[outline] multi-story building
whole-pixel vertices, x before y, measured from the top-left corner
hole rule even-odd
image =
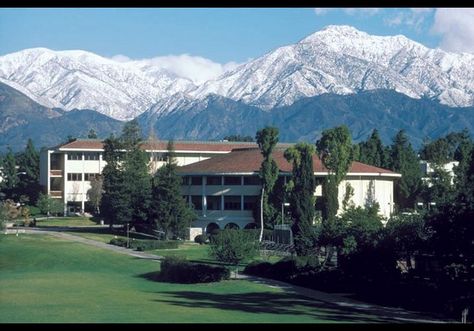
[[[61,200],[65,205],[64,213],[74,213],[83,211],[87,209],[87,192],[90,188],[90,180],[101,173],[106,163],[103,158],[103,142],[99,140],[87,139],[81,139],[62,144],[53,148],[42,151],[40,155],[40,183],[43,187],[45,192],[53,197]],[[181,166],[204,160],[212,157],[228,153],[234,148],[255,147],[257,143],[177,141],[174,145],[178,165]],[[141,146],[150,156],[150,171],[154,172],[165,163],[164,155],[167,151],[167,141],[146,142]]]
[[[253,212],[261,194],[261,185],[258,174],[263,158],[258,148],[247,148],[243,149],[235,149],[230,153],[181,167],[177,170],[183,178],[182,192],[189,204],[193,206],[199,217],[193,226],[199,227],[208,232],[213,229],[230,227],[239,228],[253,227],[256,221]],[[401,177],[401,175],[388,170],[368,165],[358,162],[353,162],[344,180],[340,183],[338,199],[341,213],[347,182],[352,186],[354,193],[351,199],[355,206],[364,206],[369,200],[378,202],[380,209],[380,214],[386,218],[390,217],[394,210],[393,189],[395,180]],[[277,148],[272,155],[280,170],[280,180],[284,181],[291,176],[292,166],[283,156],[284,149]],[[315,177],[321,179],[328,175],[328,171],[317,156],[313,156],[313,167]],[[318,184],[314,194],[318,200],[322,195],[322,185]],[[286,208],[283,202],[282,208]]]
[[[258,175],[263,156],[255,143],[215,142],[196,142],[176,141],[174,144],[179,173],[183,178],[182,193],[189,204],[195,208],[198,218],[193,227],[199,228],[203,231],[209,231],[213,228],[235,227],[242,228],[254,226],[256,220],[253,213],[261,192],[261,185]],[[87,192],[90,187],[90,180],[101,173],[106,163],[103,159],[103,143],[99,140],[84,140],[72,141],[41,152],[40,157],[40,184],[44,187],[44,191],[63,202],[65,213],[73,213],[87,210]],[[347,182],[352,186],[354,193],[351,200],[357,206],[364,206],[370,198],[380,204],[380,214],[387,218],[391,215],[394,209],[393,193],[394,181],[402,175],[387,170],[357,162],[353,162],[345,179],[339,185],[339,206],[342,206]],[[160,141],[153,143],[145,143],[141,146],[150,156],[150,172],[154,172],[164,164],[167,142]],[[284,149],[293,144],[278,144],[273,156],[280,170],[280,180],[285,181],[291,176],[292,166],[283,156]],[[328,171],[317,156],[313,156],[314,176],[321,179],[328,175]],[[317,199],[322,196],[322,186],[318,185],[314,193]]]

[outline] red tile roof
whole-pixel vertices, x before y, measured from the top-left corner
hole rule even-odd
[[[212,141],[208,142],[200,141],[174,141],[174,150],[199,151],[229,152],[233,149],[240,148],[257,147],[257,144],[253,142],[228,142]],[[80,150],[85,149],[103,149],[103,143],[101,140],[87,139],[80,139],[57,146],[57,148],[64,149],[76,149]],[[158,141],[156,142],[145,142],[142,146],[143,149],[148,150],[166,150],[168,141]],[[281,146],[289,146],[292,144],[278,144]]]
[[[250,148],[248,149],[240,149],[234,150],[230,153],[218,156],[202,161],[179,167],[178,172],[182,174],[212,174],[235,173],[255,173],[259,171],[263,158],[258,148]],[[372,173],[392,175],[397,174],[389,170],[376,167],[357,162],[353,162],[348,173]],[[277,149],[272,154],[281,172],[292,172],[292,166],[284,157],[284,149]],[[328,172],[317,155],[313,155],[313,168],[315,173]]]

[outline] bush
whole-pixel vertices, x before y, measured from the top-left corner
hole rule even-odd
[[[273,265],[272,263],[266,262],[253,261],[245,267],[243,273],[262,277],[271,277],[272,273],[271,273]]]
[[[150,240],[134,240],[132,241],[131,242],[131,248],[135,249],[138,251],[143,251],[157,249],[176,249],[180,246],[178,241],[172,241]]]
[[[204,234],[199,234],[201,235],[197,235],[194,239],[195,242],[200,244],[201,245],[209,242],[209,238],[208,235]]]
[[[109,244],[118,246],[123,247],[127,247],[127,239],[123,238],[114,238],[110,240]]]
[[[202,283],[217,282],[225,279],[229,279],[230,275],[230,271],[226,268],[221,266],[212,266],[204,264],[191,263],[181,258],[175,257],[166,257],[161,263],[161,271],[158,280],[176,283],[183,283],[187,284],[194,283]]]
[[[41,211],[40,208],[39,208],[35,206],[28,206],[30,213],[30,214],[32,217],[41,215]]]

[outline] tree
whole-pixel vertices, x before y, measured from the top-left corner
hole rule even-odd
[[[314,193],[316,184],[313,167],[313,156],[315,153],[315,147],[306,143],[299,143],[287,149],[284,154],[285,158],[293,164],[292,179],[292,189],[290,193],[290,209],[294,222],[292,229],[294,237],[294,242],[296,254],[300,256],[305,256],[310,254],[311,250],[314,246],[314,238],[312,230],[312,225],[315,212],[315,206]]]
[[[50,195],[46,194],[40,193],[37,202],[37,206],[40,210],[42,214],[46,214],[48,218],[51,214],[56,215],[62,213],[64,207],[62,202],[58,199],[52,198]]]
[[[363,163],[369,164],[378,167],[387,167],[388,156],[381,140],[377,129],[374,129],[370,137],[364,142],[359,143],[359,153],[358,160]]]
[[[130,194],[121,164],[121,158],[123,158],[122,145],[118,139],[112,135],[104,141],[104,159],[107,163],[102,172],[103,180],[103,192],[100,207],[101,215],[110,226],[112,228],[114,224],[124,224],[130,221],[132,215]]]
[[[263,216],[262,223],[262,232],[264,227],[267,228],[273,228],[276,217],[278,213],[278,209],[269,202],[272,195],[272,191],[278,178],[279,170],[275,161],[272,157],[272,153],[274,148],[278,142],[279,129],[275,127],[266,127],[260,130],[256,134],[256,140],[262,154],[263,155],[263,159],[260,170],[259,175],[262,180],[262,189],[261,204],[263,207],[261,212]]]
[[[2,230],[6,228],[6,223],[7,221],[11,222],[19,216],[20,212],[19,208],[16,203],[12,200],[11,199],[7,199],[7,200],[0,202],[0,229]]]
[[[90,181],[91,188],[87,191],[87,195],[88,199],[91,203],[94,208],[96,214],[99,215],[100,213],[100,208],[103,191],[103,180],[102,176],[94,176]]]
[[[167,162],[156,173],[153,179],[151,208],[152,212],[151,217],[154,221],[155,227],[161,229],[165,234],[165,238],[169,239],[171,232],[176,236],[183,237],[186,229],[196,217],[192,209],[187,204],[183,198],[181,192],[181,177],[176,174],[177,166],[174,154],[174,146],[172,140],[168,142],[167,150],[168,148]]]
[[[19,193],[22,195],[27,197],[29,202],[32,204],[36,203],[41,189],[39,182],[39,153],[35,148],[32,140],[28,139],[27,145],[24,152],[18,157],[19,173]]]
[[[92,139],[96,139],[98,138],[97,134],[94,129],[91,128],[88,133],[88,134],[87,138]]]
[[[419,160],[408,139],[404,131],[400,130],[394,138],[390,151],[390,166],[391,170],[396,172],[401,173],[402,177],[396,182],[395,195],[400,206],[406,208],[414,208],[415,202],[419,194],[422,187],[421,172]]]
[[[420,158],[427,161],[438,165],[442,165],[452,160],[453,154],[450,149],[447,138],[440,138],[432,142],[425,143],[420,152]]]
[[[6,198],[14,199],[18,197],[18,193],[17,190],[19,182],[17,167],[16,160],[14,154],[9,146],[7,155],[3,158],[3,168],[2,173],[3,181],[2,185]]]
[[[235,266],[235,275],[237,278],[238,265],[245,260],[249,260],[255,256],[258,251],[258,242],[256,236],[251,232],[243,230],[228,229],[224,229],[214,236],[212,238],[210,242],[210,256],[221,262]]]
[[[123,146],[126,150],[132,150],[139,145],[142,141],[141,130],[138,122],[137,119],[133,119],[133,120],[126,123],[125,124],[122,130],[122,134],[121,135],[120,140]]]

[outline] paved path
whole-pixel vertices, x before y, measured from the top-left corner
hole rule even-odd
[[[243,279],[275,288],[279,288],[288,293],[293,293],[311,298],[315,300],[335,305],[345,309],[355,310],[361,313],[374,315],[395,322],[406,323],[443,323],[447,322],[440,319],[424,316],[420,313],[408,311],[402,308],[388,307],[371,304],[366,303],[352,299],[340,294],[336,294],[318,291],[275,280],[242,274],[238,274],[236,279]],[[23,233],[42,234],[49,234],[67,240],[78,242],[89,245],[140,258],[158,261],[164,257],[142,252],[135,251],[126,248],[104,243],[63,232],[65,229],[56,228],[58,229],[25,228]],[[12,234],[16,234],[16,229],[10,229],[6,231]],[[235,277],[233,271],[231,277]],[[72,229],[68,228],[69,232]]]

